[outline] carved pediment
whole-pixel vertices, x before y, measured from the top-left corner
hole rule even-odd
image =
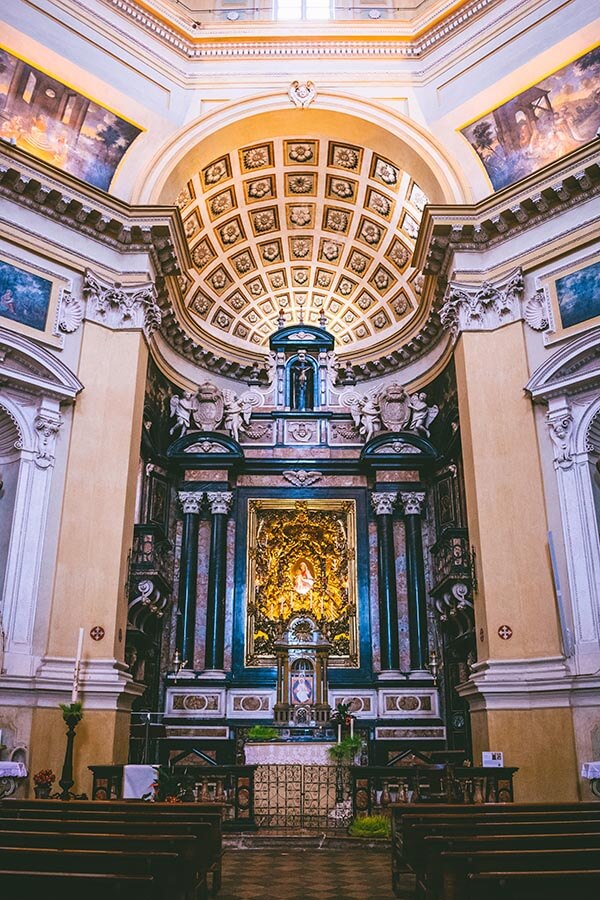
[[[595,328],[566,345],[561,347],[544,363],[536,371],[525,386],[535,400],[540,400],[561,394],[571,394],[591,389],[600,384],[600,328]]]
[[[38,396],[43,395],[64,401],[72,400],[83,387],[82,383],[63,363],[49,352],[23,336],[0,328],[0,378],[5,386]]]

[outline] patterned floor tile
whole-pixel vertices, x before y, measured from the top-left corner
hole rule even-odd
[[[270,898],[289,900],[394,900],[391,884],[391,863],[389,853],[362,849],[334,850],[297,849],[275,850],[243,850],[228,848],[224,854],[222,890],[219,895],[220,900],[264,900]],[[414,896],[414,883],[411,876],[405,876],[402,885],[402,895],[408,899]]]

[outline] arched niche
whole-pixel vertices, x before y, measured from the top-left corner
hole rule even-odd
[[[561,347],[535,371],[525,388],[535,402],[547,406],[546,421],[547,431],[541,453],[552,454],[557,485],[571,604],[572,635],[564,634],[565,654],[573,657],[577,674],[592,674],[600,670],[600,525],[599,506],[600,488],[596,464],[600,455],[600,328],[596,328]]]
[[[0,328],[0,381],[3,387],[0,402],[0,420],[3,424],[6,445],[12,443],[12,449],[5,445],[11,467],[10,484],[11,493],[10,528],[6,549],[5,571],[0,598],[0,616],[4,638],[4,654],[3,667],[7,675],[29,677],[35,674],[39,659],[34,648],[34,629],[40,581],[42,555],[47,525],[47,515],[57,442],[63,421],[60,407],[73,401],[83,386],[74,374],[57,358],[25,337]]]

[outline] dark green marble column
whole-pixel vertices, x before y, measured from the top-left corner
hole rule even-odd
[[[421,516],[425,492],[410,491],[399,493],[404,515],[406,542],[406,559],[410,661],[411,671],[421,671],[427,675],[428,653],[427,615],[425,578],[421,524]]]
[[[212,518],[207,598],[205,670],[222,670],[224,663],[225,602],[226,588],[227,540],[227,517],[231,507],[233,496],[232,492],[219,491],[206,494]]]
[[[178,497],[183,509],[183,527],[180,560],[177,625],[176,630],[176,646],[182,661],[186,661],[189,669],[194,670],[195,631],[196,619],[198,545],[200,505],[204,496],[202,492],[180,491]]]
[[[380,657],[382,670],[397,670],[399,666],[398,613],[396,581],[394,541],[393,536],[393,510],[396,497],[395,492],[374,492],[371,497],[372,504],[377,520],[379,617],[380,621]]]

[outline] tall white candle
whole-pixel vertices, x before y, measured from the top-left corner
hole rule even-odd
[[[338,744],[341,743],[341,734],[342,728],[341,724],[338,724],[338,731],[337,742]]]
[[[74,669],[73,682],[71,701],[73,703],[77,702],[78,697],[79,677],[79,673],[82,656],[82,652],[84,635],[84,629],[82,626],[79,630],[78,643]]]
[[[350,737],[353,738],[354,734],[354,719],[352,716],[350,719]]]

